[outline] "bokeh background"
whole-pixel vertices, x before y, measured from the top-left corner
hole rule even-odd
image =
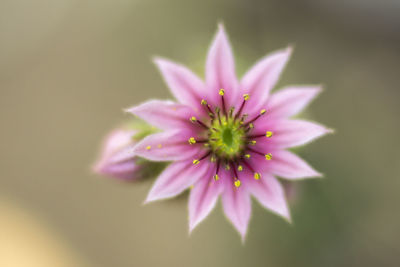
[[[399,119],[400,21],[400,0],[310,0],[292,1],[270,0],[226,1],[147,0],[87,1],[77,0],[0,0],[0,266],[273,266],[400,266],[400,193]],[[171,97],[151,59],[152,55],[161,55],[184,63],[202,75],[206,52],[220,20],[224,22],[234,48],[239,75],[266,53],[293,44],[296,50],[278,86],[289,84],[324,84],[326,89],[305,115],[336,129],[336,134],[321,139],[301,150],[300,154],[325,175],[325,179],[296,182],[296,195],[291,201],[293,225],[264,210],[255,202],[246,245],[242,245],[239,236],[225,219],[220,206],[188,237],[186,195],[173,200],[141,206],[152,181],[125,183],[94,175],[90,171],[104,135],[114,127],[129,118],[122,109],[152,98],[166,99]]]

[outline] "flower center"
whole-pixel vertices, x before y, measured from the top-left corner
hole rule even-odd
[[[228,159],[233,159],[238,157],[241,155],[244,148],[246,135],[245,130],[240,124],[240,122],[231,117],[221,117],[221,124],[218,120],[214,120],[209,131],[209,142],[211,149],[215,155],[219,158]]]
[[[220,89],[219,94],[221,97],[221,106],[216,106],[214,110],[204,99],[201,102],[209,116],[209,121],[198,120],[195,116],[190,118],[191,122],[198,124],[201,128],[206,129],[204,139],[197,139],[191,136],[188,140],[189,145],[202,144],[205,149],[202,156],[193,160],[193,164],[196,165],[202,161],[209,157],[211,162],[215,163],[215,172],[214,179],[219,181],[219,171],[221,166],[232,173],[232,181],[235,187],[240,187],[241,183],[238,172],[242,172],[245,168],[254,173],[254,179],[261,179],[261,173],[257,172],[249,161],[252,155],[261,155],[267,160],[272,160],[272,154],[259,151],[257,147],[250,146],[256,146],[257,142],[255,139],[260,138],[269,138],[274,134],[270,131],[257,132],[254,123],[267,112],[263,108],[259,114],[247,121],[248,114],[242,114],[244,105],[249,98],[248,94],[243,95],[243,101],[236,113],[235,107],[231,107],[228,112],[224,97],[225,93],[224,89]]]

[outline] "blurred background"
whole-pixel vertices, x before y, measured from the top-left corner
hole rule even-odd
[[[147,0],[89,1],[73,0],[0,0],[0,266],[297,266],[399,266],[400,258],[400,193],[399,119],[400,19],[400,0],[310,0],[292,1],[270,0],[226,1]],[[296,49],[277,88],[289,84],[324,84],[326,89],[307,111],[308,116],[337,130],[335,134],[321,139],[301,150],[300,154],[317,169],[325,174],[325,179],[296,182],[296,197],[291,200],[293,226],[254,203],[247,241],[243,247],[237,233],[224,217],[220,206],[188,237],[186,196],[172,200],[141,206],[153,180],[136,183],[124,183],[91,174],[90,168],[96,158],[104,135],[129,117],[122,109],[152,98],[166,99],[171,97],[151,59],[155,55],[161,55],[186,64],[202,76],[206,52],[220,20],[224,22],[234,48],[239,76],[258,59],[272,51],[293,44]]]

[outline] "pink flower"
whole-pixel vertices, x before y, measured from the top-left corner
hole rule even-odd
[[[134,130],[130,130],[116,129],[109,134],[106,138],[104,142],[100,157],[93,167],[94,172],[100,174],[117,178],[125,180],[130,180],[139,178],[139,171],[142,167],[136,164],[137,157],[127,152],[129,152],[134,144],[133,137],[136,132]]]
[[[290,213],[286,202],[283,188],[275,176],[293,180],[311,177],[320,177],[321,175],[295,154],[285,149],[305,144],[331,131],[318,124],[302,120],[288,118],[300,112],[321,90],[319,86],[294,86],[285,88],[271,95],[270,92],[276,83],[292,51],[290,47],[273,53],[260,60],[248,71],[240,81],[236,78],[233,54],[223,27],[221,24],[208,53],[206,64],[205,82],[183,66],[161,58],[154,59],[177,102],[153,100],[126,110],[164,131],[146,137],[135,146],[131,153],[153,161],[173,161],[159,176],[147,197],[146,202],[174,197],[193,185],[189,199],[189,226],[191,231],[210,213],[221,195],[224,212],[244,240],[251,213],[251,194],[266,208],[290,221]]]

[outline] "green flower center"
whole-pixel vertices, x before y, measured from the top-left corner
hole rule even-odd
[[[221,117],[221,124],[218,119],[213,121],[212,126],[209,131],[209,143],[212,151],[220,158],[232,159],[240,156],[245,148],[246,135],[245,128],[241,126],[243,122],[239,120],[235,120],[231,117]]]

